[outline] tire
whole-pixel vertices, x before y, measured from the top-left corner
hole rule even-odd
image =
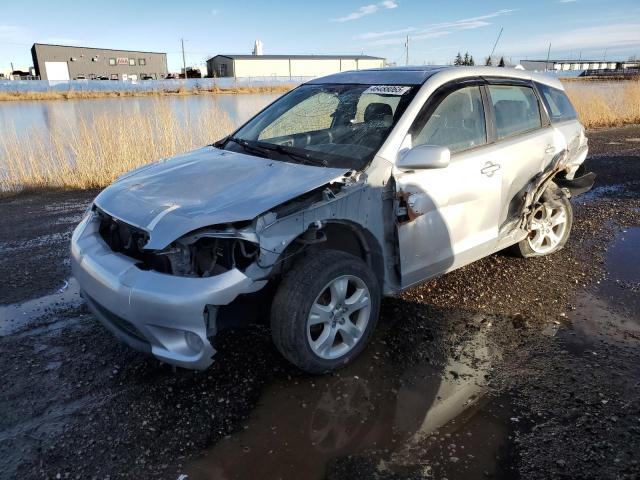
[[[286,273],[275,294],[271,310],[271,328],[273,341],[284,357],[303,371],[314,374],[325,373],[342,367],[358,356],[365,348],[371,336],[378,318],[380,301],[380,289],[377,279],[371,270],[360,258],[344,252],[333,250],[322,250],[301,259]]]
[[[563,196],[553,199],[551,195],[545,194],[534,208],[534,216],[532,220],[528,236],[511,248],[513,254],[525,258],[544,256],[552,254],[563,248],[569,238],[573,222],[573,211],[569,199]],[[564,214],[565,221],[554,225],[558,214]]]

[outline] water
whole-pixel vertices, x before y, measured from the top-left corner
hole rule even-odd
[[[377,452],[399,456],[412,456],[412,450],[435,432],[457,438],[457,425],[478,426],[477,438],[468,440],[482,443],[478,456],[487,451],[486,469],[495,469],[495,450],[506,436],[503,412],[495,413],[495,404],[488,408],[485,399],[486,379],[492,360],[500,356],[485,338],[492,327],[480,317],[471,320],[481,326],[474,335],[457,345],[454,353],[441,363],[423,362],[407,365],[397,364],[385,341],[375,341],[353,364],[333,375],[284,380],[269,386],[263,391],[258,405],[242,430],[217,443],[199,459],[187,465],[185,471],[190,479],[197,480],[245,478],[324,479],[328,462],[345,455]],[[430,454],[439,456],[444,455],[434,447]],[[385,332],[378,332],[377,338],[386,338]]]
[[[82,303],[79,286],[76,280],[73,277],[68,280],[56,291],[45,296],[27,301],[23,303],[0,306],[0,337],[11,334],[36,322],[48,314],[56,311],[80,306]]]
[[[29,140],[29,135],[46,133],[60,127],[64,130],[74,131],[83,121],[90,121],[95,116],[105,114],[143,114],[156,110],[158,105],[168,106],[178,119],[193,122],[208,109],[218,108],[228,113],[233,123],[237,125],[247,120],[258,111],[282,95],[278,93],[268,94],[210,95],[162,96],[65,100],[0,102],[0,132],[15,130],[22,138]]]

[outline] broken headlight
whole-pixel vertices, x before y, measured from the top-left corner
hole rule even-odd
[[[190,235],[174,242],[166,249],[155,253],[156,258],[164,260],[156,262],[156,268],[150,265],[151,269],[158,270],[163,272],[181,276],[200,277],[209,277],[218,275],[232,269],[244,270],[257,258],[259,251],[258,244],[242,238],[234,238],[226,235],[216,236],[216,232],[205,232],[204,234]]]

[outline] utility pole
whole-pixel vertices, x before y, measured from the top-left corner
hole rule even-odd
[[[492,50],[489,57],[490,59],[492,58],[498,43],[500,39],[503,32],[503,27],[501,27],[499,34],[495,42]]]
[[[548,52],[545,67],[545,71],[548,71],[549,69],[549,63],[550,55],[551,43],[549,43]]]
[[[187,78],[186,65],[185,55],[184,46],[184,39],[181,38],[182,53],[183,65],[184,78],[186,79]]]
[[[607,48],[605,48],[603,58],[603,63],[606,63]]]
[[[406,64],[408,67],[409,63],[409,37],[407,34],[405,46],[406,60]]]

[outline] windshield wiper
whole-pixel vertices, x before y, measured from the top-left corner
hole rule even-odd
[[[229,137],[228,140],[233,142],[239,145],[247,152],[257,154],[265,158],[269,158],[269,154],[271,149],[265,148],[255,145],[248,141],[237,137]]]
[[[286,155],[295,160],[308,164],[325,167],[328,165],[325,160],[316,159],[305,153],[294,151],[287,147],[279,144],[273,144],[265,142],[259,142],[251,141],[236,137],[230,137],[227,139],[239,145],[248,152],[258,153],[259,155],[270,158],[269,153],[274,151],[281,154]]]
[[[274,151],[288,156],[293,159],[301,161],[308,164],[325,167],[327,166],[327,161],[318,159],[312,157],[308,154],[298,151],[294,151],[284,145],[261,142],[259,147],[266,149]]]

